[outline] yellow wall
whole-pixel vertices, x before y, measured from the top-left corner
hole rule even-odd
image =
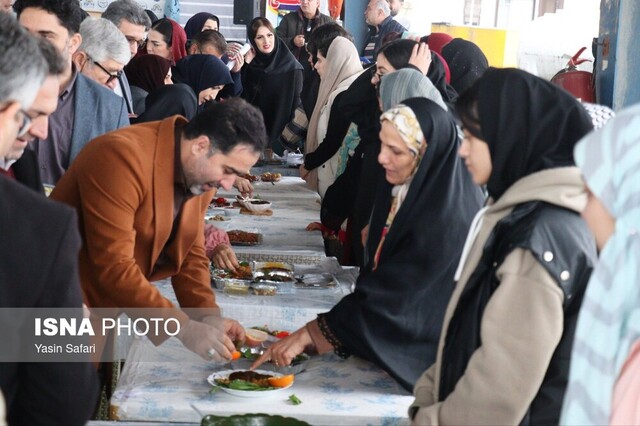
[[[437,32],[446,33],[455,38],[462,38],[473,42],[478,45],[486,56],[490,65],[496,67],[517,67],[517,51],[519,40],[519,32],[515,30],[511,30],[491,28],[484,28],[472,26],[451,26],[439,24],[432,24],[432,32]]]

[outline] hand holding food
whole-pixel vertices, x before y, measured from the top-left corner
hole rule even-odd
[[[243,342],[246,338],[245,330],[239,322],[235,320],[227,318],[223,318],[223,323],[224,331],[228,337],[229,336],[232,341],[237,342]],[[234,345],[234,349],[233,353],[237,352]]]
[[[235,347],[232,340],[225,329],[225,321],[234,321],[215,316],[216,319],[212,320],[213,317],[207,317],[207,323],[190,320],[180,331],[177,336],[184,346],[204,359],[207,360],[220,362],[226,360],[231,360],[233,351],[235,351]],[[213,325],[213,321],[218,321],[220,326]],[[233,331],[237,334],[244,334],[237,330]]]
[[[211,260],[215,267],[226,270],[235,271],[240,265],[234,252],[230,245],[225,243],[221,243],[216,246],[213,250],[211,256]]]
[[[243,197],[251,197],[254,189],[249,180],[243,177],[237,176],[233,186],[240,192]]]
[[[309,333],[305,327],[303,327],[289,336],[284,338],[270,346],[250,367],[252,370],[257,368],[265,362],[271,360],[274,365],[279,366],[286,366],[290,365],[293,359],[304,351],[308,346],[313,346],[313,342]]]

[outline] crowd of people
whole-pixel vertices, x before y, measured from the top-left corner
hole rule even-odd
[[[363,12],[370,31],[363,46],[356,46],[347,30],[319,11],[319,0],[305,0],[276,25],[260,16],[247,25],[248,52],[225,38],[217,15],[198,12],[183,27],[173,19],[155,17],[132,0],[113,0],[100,18],[87,16],[76,0],[18,0],[0,15],[0,233],[2,239],[0,308],[115,308],[118,313],[133,308],[160,308],[180,322],[179,341],[207,361],[227,361],[246,332],[237,321],[221,316],[210,282],[209,264],[232,270],[240,266],[225,232],[203,222],[204,215],[218,188],[249,194],[254,190],[245,176],[266,150],[305,152],[299,175],[321,198],[319,225],[325,235],[342,233],[342,263],[361,267],[355,288],[330,310],[267,349],[251,368],[268,361],[286,367],[301,352],[361,357],[376,364],[416,397],[407,414],[414,424],[640,424],[640,177],[639,106],[615,114],[604,106],[584,104],[562,88],[522,70],[492,68],[478,45],[446,34],[412,35],[396,16],[402,1],[370,0]],[[11,424],[84,424],[94,413],[101,377],[91,363],[22,363],[0,362],[0,388],[7,406],[0,413]],[[179,306],[174,306],[152,283],[170,278]],[[157,345],[169,336],[150,336]],[[109,342],[98,339],[99,352]]]

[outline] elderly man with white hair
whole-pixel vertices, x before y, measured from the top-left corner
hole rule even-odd
[[[369,27],[369,31],[362,51],[360,55],[370,61],[374,61],[378,51],[382,45],[382,41],[388,33],[393,32],[403,33],[407,29],[392,18],[389,3],[385,0],[370,0],[364,12],[365,21]]]
[[[92,364],[77,362],[21,362],[34,359],[33,337],[26,331],[34,327],[24,314],[34,308],[75,308],[81,313],[82,300],[78,271],[78,254],[80,247],[77,218],[73,210],[59,203],[51,201],[7,177],[0,174],[0,233],[2,240],[0,247],[0,273],[2,288],[0,295],[0,338],[2,342],[0,377],[0,394],[6,398],[6,417],[9,425],[84,425],[92,414],[97,398],[97,378]],[[28,35],[10,14],[0,13],[0,157],[6,156],[17,137],[29,131],[31,119],[28,112],[47,74],[47,64],[35,39]],[[4,423],[4,404],[0,404],[0,423]],[[4,308],[24,308],[19,311]],[[52,359],[40,356],[43,361]]]
[[[131,57],[128,43],[124,35],[111,21],[101,18],[87,18],[80,24],[80,33],[82,41],[78,49],[73,55],[72,59],[77,69],[87,77],[112,90],[118,85],[118,79],[122,75],[124,66],[128,63]]]

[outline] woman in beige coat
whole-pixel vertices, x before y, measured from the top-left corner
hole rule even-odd
[[[462,120],[465,138],[459,152],[477,185],[486,185],[490,198],[487,205],[476,217],[470,229],[456,276],[457,284],[446,311],[435,364],[424,373],[414,388],[416,399],[409,412],[415,424],[481,425],[557,424],[567,379],[572,339],[585,287],[596,256],[595,244],[580,214],[586,203],[586,192],[578,170],[573,163],[573,145],[592,128],[589,116],[579,102],[562,90],[535,76],[516,69],[491,69],[458,100],[457,109]]]

